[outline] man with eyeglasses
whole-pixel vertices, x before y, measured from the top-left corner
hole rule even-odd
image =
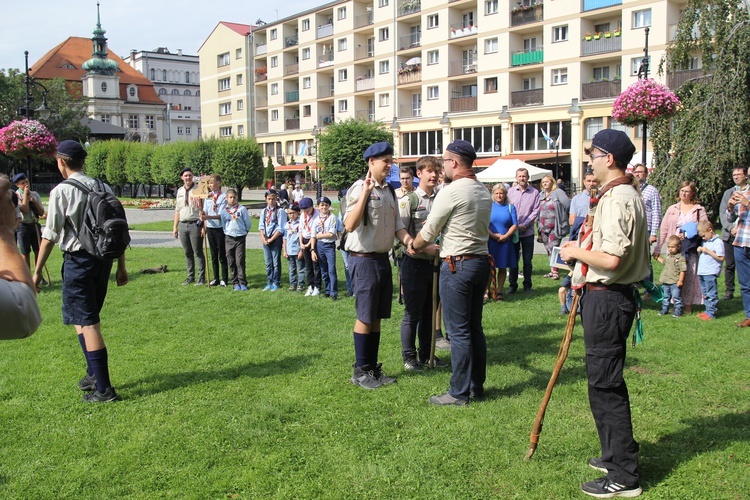
[[[510,188],[507,195],[510,202],[516,209],[518,220],[518,227],[519,241],[514,246],[517,262],[521,262],[521,253],[523,258],[523,286],[526,293],[532,292],[532,274],[533,270],[532,261],[534,250],[534,223],[539,213],[540,207],[540,197],[537,189],[528,184],[530,174],[526,168],[521,168],[516,171],[516,185]],[[519,271],[518,267],[511,267],[509,274],[509,294],[517,293],[518,285],[518,279]]]
[[[411,167],[406,166],[402,166],[399,170],[399,180],[401,185],[396,191],[397,198],[401,199],[402,198],[415,190],[413,183],[414,177],[412,172]]]
[[[633,436],[629,396],[623,373],[627,339],[636,314],[636,292],[634,286],[649,273],[649,240],[644,202],[635,187],[633,176],[624,174],[636,148],[624,132],[606,128],[597,133],[592,141],[589,166],[601,187],[596,199],[592,233],[581,237],[580,242],[566,242],[559,253],[563,260],[576,263],[573,282],[586,282],[580,302],[585,346],[589,401],[600,439],[602,455],[589,460],[589,466],[607,474],[599,479],[582,484],[583,493],[600,498],[639,496],[642,492],[639,482],[638,453],[639,446]]]
[[[720,219],[722,227],[721,239],[723,240],[725,249],[725,265],[724,272],[726,293],[723,297],[724,300],[732,300],[734,297],[735,285],[735,273],[734,242],[737,231],[737,225],[736,221],[732,222],[727,215],[727,208],[730,200],[736,191],[747,194],[750,187],[745,167],[739,166],[733,169],[732,176],[735,185],[724,192],[720,204]],[[737,208],[735,204],[735,212]]]

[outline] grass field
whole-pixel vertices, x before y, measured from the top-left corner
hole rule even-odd
[[[599,453],[598,437],[588,408],[580,325],[576,329],[570,355],[553,394],[537,454],[524,463],[529,433],[555,358],[565,321],[557,315],[556,282],[542,279],[543,258],[536,258],[535,293],[510,296],[506,302],[486,305],[484,323],[488,341],[487,400],[464,407],[434,408],[426,399],[447,389],[448,369],[407,375],[401,368],[399,329],[402,309],[394,299],[393,318],[384,322],[380,357],[387,374],[398,376],[398,384],[369,392],[351,385],[353,298],[337,302],[285,292],[261,293],[264,277],[261,251],[248,251],[251,292],[178,286],[184,279],[184,260],[179,249],[137,249],[127,252],[131,283],[119,289],[112,283],[102,317],[114,384],[124,401],[106,405],[85,405],[76,384],[84,369],[83,358],[72,328],[61,325],[59,277],[60,253],[56,248],[49,265],[55,283],[39,296],[45,321],[31,339],[1,343],[0,436],[0,498],[523,498],[584,498],[579,483],[599,477],[585,462]],[[645,498],[747,498],[750,493],[750,344],[747,333],[733,326],[742,317],[740,300],[720,303],[719,319],[707,324],[695,318],[658,317],[653,303],[643,312],[647,342],[629,350],[626,377],[630,388]],[[137,270],[164,264],[175,272],[145,276]]]

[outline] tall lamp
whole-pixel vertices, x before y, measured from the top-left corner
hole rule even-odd
[[[315,176],[316,180],[315,184],[316,188],[316,202],[322,195],[322,185],[320,179],[320,170],[318,162],[318,139],[321,132],[317,125],[314,125],[312,132],[312,135],[314,139],[315,158],[316,168],[316,172]]]
[[[28,59],[29,52],[25,50],[25,77],[24,81],[25,87],[25,95],[24,106],[19,107],[17,111],[19,117],[24,118],[33,119],[35,113],[38,113],[41,119],[45,120],[49,118],[53,111],[47,104],[47,99],[48,89],[42,84],[31,77]],[[34,87],[38,87],[42,89],[42,103],[40,107],[36,109],[32,109],[33,97],[30,90]],[[33,189],[32,164],[31,156],[27,156],[27,175],[30,189]]]
[[[648,79],[649,64],[648,47],[648,41],[650,28],[646,27],[645,30],[645,38],[644,57],[638,71],[638,78],[644,80]],[[641,163],[648,169],[647,160],[647,122],[644,120],[642,124],[642,159]]]

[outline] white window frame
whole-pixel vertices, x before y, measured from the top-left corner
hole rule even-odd
[[[389,40],[389,27],[384,27],[379,29],[379,41],[381,42]]]
[[[146,115],[145,118],[145,123],[147,128],[150,129],[154,129],[155,127],[155,119],[154,115]]]
[[[277,67],[278,67],[278,56],[272,56],[270,60],[270,67],[274,68]]]
[[[279,117],[279,111],[277,110],[271,110],[271,121],[278,121]]]
[[[338,40],[338,51],[346,51],[348,46],[348,42],[347,38],[342,38]]]
[[[310,29],[310,19],[308,18],[302,20],[302,31],[309,31]]]
[[[310,59],[311,55],[311,49],[308,47],[306,47],[302,49],[302,59],[305,60]]]
[[[275,28],[270,30],[270,40],[276,40],[278,37],[278,32],[277,28]]]
[[[244,108],[244,100],[242,99],[238,99],[236,105],[236,110],[238,111],[242,111]]]
[[[278,95],[278,91],[279,87],[278,83],[272,83],[271,86],[270,91],[271,89],[271,95]]]
[[[183,135],[184,131],[184,128],[182,126],[178,126],[177,129],[177,135]]]
[[[439,50],[432,50],[427,52],[427,65],[439,64]]]
[[[427,16],[427,29],[431,29],[438,28],[439,26],[439,14],[432,14]]]
[[[382,74],[388,74],[390,71],[390,60],[384,60],[379,62],[379,73]]]
[[[498,37],[495,37],[491,38],[485,39],[485,54],[497,53],[498,51],[499,44],[498,43]]]
[[[389,5],[389,0],[379,0],[379,6],[380,8],[385,7]]]
[[[243,136],[244,134],[244,125],[241,125],[241,124],[237,126],[237,132],[239,136]],[[189,131],[189,127],[186,127],[186,134],[190,135],[189,134],[188,129]]]
[[[552,29],[552,43],[557,43],[561,42],[568,41],[569,37],[569,25],[561,25],[559,26],[554,26]]]
[[[338,80],[339,82],[343,82],[348,80],[348,70],[346,69],[339,69],[338,74]]]
[[[219,79],[218,83],[219,87],[219,92],[226,91],[231,89],[231,77],[227,77],[225,78]]]
[[[381,93],[379,96],[379,107],[387,107],[390,105],[389,94],[390,93]]]
[[[652,24],[652,12],[651,7],[647,9],[639,10],[633,12],[632,19],[632,25],[633,29],[637,29],[641,28],[650,27]]]
[[[185,125],[185,135],[191,135],[191,126],[187,125],[186,127]]]
[[[593,139],[594,135],[598,132],[604,129],[604,117],[593,117],[585,119],[584,128],[584,140],[589,140]]]
[[[303,111],[302,115],[303,117],[307,117],[311,116],[311,105],[303,105]]]
[[[345,5],[344,7],[337,8],[337,20],[341,21],[342,20],[346,19],[347,14]]]
[[[631,58],[631,75],[635,76],[636,75],[638,74],[638,71],[640,67],[643,58],[642,56],[640,57]],[[653,67],[650,65],[651,61],[651,56],[649,56],[649,63],[649,67]]]
[[[439,86],[428,86],[427,89],[427,100],[435,100],[439,99]]]
[[[230,54],[231,53],[227,52],[217,56],[217,67],[221,67],[226,66],[230,64]],[[163,80],[166,81],[167,79],[166,74],[166,70],[164,70],[163,73]]]
[[[232,129],[231,125],[226,127],[220,127],[220,137],[231,137],[232,135]]]
[[[567,68],[557,68],[551,70],[551,85],[567,85],[568,81],[568,77]]]
[[[493,15],[498,13],[499,12],[498,5],[498,0],[486,0],[485,3],[485,15]]]
[[[347,99],[343,99],[339,101],[338,109],[339,113],[343,113],[348,112],[348,101]]]
[[[243,85],[243,74],[237,74],[236,77],[236,85],[239,86]]]
[[[231,108],[231,102],[222,102],[224,103],[219,103],[219,116],[223,116],[228,115],[232,113]]]
[[[235,51],[235,58],[237,59],[241,59],[242,57],[242,48],[237,48]]]
[[[309,77],[303,77],[303,89],[307,89],[311,88],[311,77],[307,76]]]

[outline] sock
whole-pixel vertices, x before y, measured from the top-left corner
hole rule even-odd
[[[361,367],[365,366],[369,364],[369,360],[367,354],[369,350],[368,347],[368,343],[370,335],[353,332],[355,352],[355,367]]]
[[[88,355],[90,364],[93,370],[93,372],[96,378],[96,385],[97,389],[100,393],[104,393],[111,386],[108,368],[108,358],[106,346],[105,348],[95,351],[89,351]]]
[[[369,337],[369,350],[370,354],[369,361],[373,367],[377,365],[379,349],[380,337],[381,332],[370,332]]]
[[[83,351],[86,360],[87,368],[87,375],[91,377],[94,373],[91,364],[89,360],[88,352],[86,346],[84,337],[82,333],[78,333],[78,339]]]

